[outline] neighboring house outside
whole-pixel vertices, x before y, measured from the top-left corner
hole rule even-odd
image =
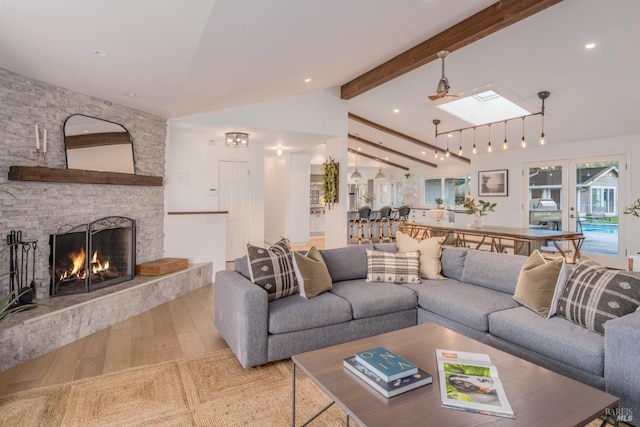
[[[601,166],[577,169],[576,184],[577,189],[576,202],[577,210],[581,215],[596,216],[613,216],[618,215],[618,168],[614,166]],[[529,176],[529,199],[553,199],[558,207],[562,207],[562,174],[560,169],[538,169]]]

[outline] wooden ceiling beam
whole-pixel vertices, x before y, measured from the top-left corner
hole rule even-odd
[[[392,135],[410,142],[430,150],[446,153],[446,150],[441,147],[436,147],[436,146],[425,142],[413,137],[363,118],[352,113],[348,113],[348,118],[359,122],[373,128]],[[450,151],[450,157],[471,164],[471,159],[459,155]]]
[[[406,158],[412,161],[436,168],[438,167],[438,165],[402,152],[394,150],[386,146],[382,145],[381,150],[388,153]],[[380,144],[358,137],[352,134],[348,134],[348,137],[354,139],[358,141],[358,143],[363,143],[380,150]]]
[[[360,156],[375,160],[394,167],[408,171],[409,169],[408,167],[397,164],[383,159],[379,159],[379,157],[374,156],[364,153],[360,152],[356,152],[356,150],[354,149],[348,148],[348,152],[355,153],[359,156]]]
[[[351,99],[417,68],[437,59],[437,52],[444,50],[452,52],[524,19],[558,3],[563,0],[500,0],[485,9],[432,37],[345,84],[341,88],[341,99]]]

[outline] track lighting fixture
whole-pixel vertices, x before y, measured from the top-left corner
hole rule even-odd
[[[462,132],[473,128],[474,135],[472,153],[477,154],[476,141],[476,128],[480,126],[487,126],[489,135],[488,142],[488,152],[492,152],[491,137],[491,125],[498,123],[504,123],[504,134],[503,149],[508,149],[507,130],[507,125],[510,120],[522,119],[522,132],[521,145],[524,149],[527,145],[525,135],[525,119],[533,116],[540,115],[541,117],[541,126],[540,145],[546,145],[546,138],[544,130],[545,100],[550,96],[550,92],[546,91],[542,91],[537,94],[539,99],[541,100],[541,110],[538,112],[505,120],[487,123],[479,125],[442,132],[438,132],[437,126],[440,124],[440,120],[434,119],[433,122],[436,128],[435,132],[436,144],[436,159],[438,156],[437,137],[444,134],[449,135],[456,131],[460,133],[459,156],[462,152]],[[449,156],[448,143],[447,139],[447,148],[446,155]]]

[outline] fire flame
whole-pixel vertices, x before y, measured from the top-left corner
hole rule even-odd
[[[69,257],[72,263],[73,267],[70,271],[65,272],[61,275],[60,280],[75,276],[77,279],[84,280],[87,276],[87,272],[85,268],[86,254],[83,247],[78,253],[74,252],[70,253]],[[110,265],[109,261],[101,262],[98,258],[98,251],[95,251],[91,259],[90,269],[93,274],[105,271],[109,269]]]

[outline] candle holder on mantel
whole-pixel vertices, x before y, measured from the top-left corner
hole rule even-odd
[[[42,152],[43,158],[42,166],[46,167],[46,161],[47,155],[47,151],[44,151]]]
[[[36,166],[39,167],[41,166],[40,161],[40,156],[41,150],[40,148],[36,148]]]

